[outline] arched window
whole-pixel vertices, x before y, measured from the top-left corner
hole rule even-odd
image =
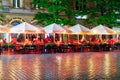
[[[16,8],[20,8],[21,7],[20,4],[21,3],[20,0],[13,0],[13,7]]]
[[[13,24],[11,25],[15,26],[21,23],[17,21],[15,21],[11,23]]]

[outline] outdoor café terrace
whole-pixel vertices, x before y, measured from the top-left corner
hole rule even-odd
[[[89,29],[83,26],[78,24],[69,28],[67,27],[62,27],[59,25],[54,23],[45,27],[38,27],[25,22],[22,23],[16,26],[10,27],[12,28],[5,27],[1,25],[0,28],[0,33],[3,34],[8,34],[7,39],[3,37],[0,38],[0,53],[3,54],[4,54],[5,51],[9,51],[11,53],[18,53],[22,54],[33,53],[60,53],[77,52],[92,52],[105,51],[109,51],[120,50],[120,41],[118,37],[113,37],[113,35],[119,35],[119,32],[114,31],[114,30],[102,25],[100,25],[92,29]],[[45,34],[52,34],[52,36],[49,36],[45,37],[44,38]],[[67,35],[67,38],[63,37],[63,35]],[[74,35],[76,36],[72,37],[70,37]],[[19,36],[22,34],[22,37]],[[81,39],[80,37],[81,35]]]

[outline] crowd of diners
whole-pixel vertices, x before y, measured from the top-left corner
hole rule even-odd
[[[39,36],[37,36],[30,38],[29,37],[24,40],[19,42],[18,38],[14,37],[12,37],[11,42],[7,43],[6,40],[7,39],[1,38],[0,39],[1,51],[2,49],[2,45],[5,44],[13,44],[14,46],[14,51],[15,51],[19,50],[18,51],[22,50],[23,53],[27,53],[29,52],[25,52],[28,51],[32,50],[33,52],[44,53],[54,53],[59,52],[57,53],[61,52],[59,53],[68,52],[76,52],[91,51],[108,51],[119,50],[120,48],[120,39],[115,37],[114,39],[112,36],[108,36],[107,39],[105,39],[99,38],[94,35],[92,35],[88,38],[90,39],[85,38],[85,37],[78,40],[75,40],[75,39],[71,37],[66,41],[65,42],[63,38],[60,42],[60,40],[56,38],[55,37],[55,40],[53,36],[48,36],[45,38],[43,38]],[[3,50],[5,50],[4,48]],[[9,49],[9,46],[8,47]],[[23,51],[24,49],[24,52]]]

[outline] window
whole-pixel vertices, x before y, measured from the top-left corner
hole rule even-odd
[[[39,5],[37,4],[35,5],[34,6],[35,9],[39,9]]]
[[[16,8],[20,8],[21,7],[20,4],[21,3],[20,0],[13,0],[13,7]]]
[[[11,23],[13,24],[11,25],[15,26],[21,23],[17,21],[15,21]]]
[[[41,5],[41,0],[37,0],[33,3],[35,4],[32,4],[32,8],[35,9],[40,9],[41,7],[40,3]]]
[[[35,9],[39,9],[40,8],[38,2],[37,4],[33,4],[32,7],[33,8]]]

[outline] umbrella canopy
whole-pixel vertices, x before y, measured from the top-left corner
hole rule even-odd
[[[44,29],[46,33],[60,33],[58,34],[66,33],[66,30],[62,27],[59,25],[55,23],[51,24],[43,28]]]
[[[0,25],[0,33],[8,33],[9,32],[9,28],[6,27],[2,25]]]
[[[45,34],[46,33],[42,26],[40,25],[33,25],[36,26],[38,28],[39,32],[40,33],[44,33]]]
[[[69,25],[64,26],[63,27],[66,31],[66,33],[70,34],[75,33],[73,31],[69,30]]]
[[[10,27],[8,28],[12,27],[12,24],[6,24],[2,26],[5,28],[7,28]]]
[[[6,28],[8,26],[0,25],[0,28]]]
[[[120,28],[116,27],[111,28],[116,31],[117,34],[120,34]]]
[[[46,33],[44,29],[42,28],[38,28],[38,33],[42,33],[42,34]]]
[[[10,29],[10,33],[39,33],[39,29],[36,27],[26,22],[24,22],[20,24],[11,28]]]
[[[73,31],[75,35],[76,34],[88,34],[90,31],[91,30],[79,24],[76,24],[76,25],[69,28],[69,30]]]
[[[115,34],[117,33],[113,30],[105,26],[101,25],[98,26],[92,29],[91,30],[93,34]]]

